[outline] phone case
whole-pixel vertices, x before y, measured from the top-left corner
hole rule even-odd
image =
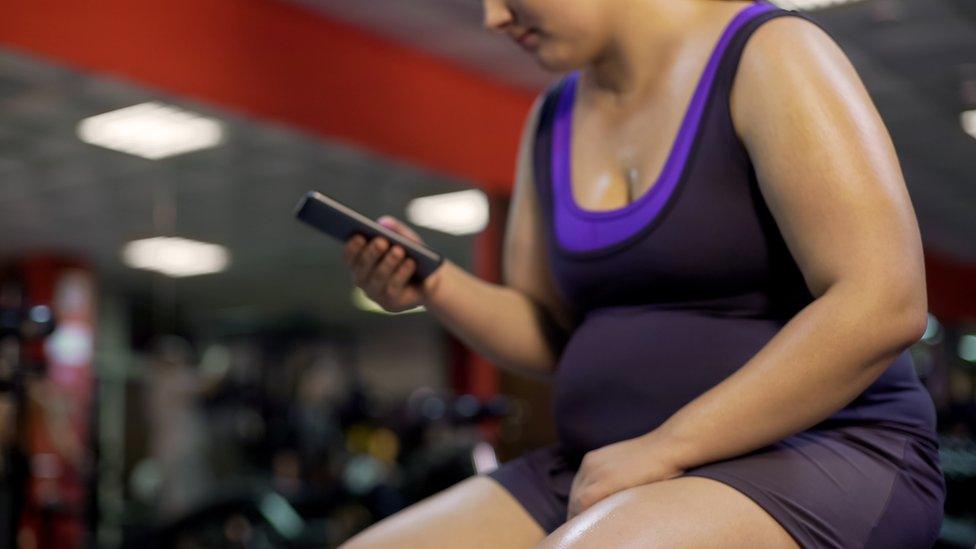
[[[403,247],[407,257],[411,257],[416,263],[416,269],[409,282],[419,284],[442,264],[444,257],[423,244],[393,232],[335,199],[318,191],[310,191],[300,199],[295,209],[295,216],[300,220],[337,239],[343,244],[356,233],[362,234],[369,240],[376,236],[381,235]]]

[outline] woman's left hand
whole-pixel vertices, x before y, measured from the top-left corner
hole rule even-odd
[[[684,473],[683,468],[679,467],[665,443],[653,433],[611,444],[586,453],[572,482],[567,513],[567,521],[608,496],[628,488],[678,477]]]

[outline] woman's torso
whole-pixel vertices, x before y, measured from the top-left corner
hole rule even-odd
[[[761,2],[738,13],[717,42],[667,156],[653,183],[642,181],[635,202],[598,212],[582,207],[573,196],[571,177],[572,108],[578,73],[572,73],[551,88],[541,111],[534,152],[534,177],[545,223],[548,258],[559,295],[582,313],[582,320],[560,354],[554,381],[554,412],[561,441],[572,451],[583,452],[650,431],[685,404],[741,367],[813,298],[762,197],[748,153],[735,133],[729,108],[731,84],[746,39],[761,22],[789,12]],[[933,403],[919,381],[907,350],[858,399],[823,423],[868,422],[913,434],[931,445],[935,444]]]
[[[713,50],[715,38],[735,15],[751,2],[716,2],[701,21],[685,31],[679,44],[669,49],[660,65],[653,70],[653,82],[644,90],[629,93],[628,106],[620,106],[618,98],[610,99],[605,92],[593,92],[594,87],[586,82],[589,73],[579,73],[571,114],[573,128],[570,161],[572,165],[574,202],[586,210],[602,211],[615,209],[646,193],[663,169],[696,83]],[[632,169],[639,175],[635,181],[629,176]]]

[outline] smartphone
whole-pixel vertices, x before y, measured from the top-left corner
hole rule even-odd
[[[355,234],[363,234],[369,242],[375,236],[383,236],[389,240],[391,244],[396,243],[403,247],[407,257],[413,258],[417,267],[408,282],[420,284],[441,265],[444,259],[442,255],[423,244],[396,233],[372,220],[333,198],[314,190],[305,194],[298,203],[295,209],[295,215],[298,219],[339,240],[343,245]]]

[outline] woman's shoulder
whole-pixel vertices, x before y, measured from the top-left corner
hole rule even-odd
[[[810,99],[811,94],[824,98],[840,92],[849,98],[854,90],[863,91],[863,85],[855,68],[841,47],[817,21],[797,12],[781,10],[792,15],[770,18],[754,29],[744,45],[735,74],[732,109],[737,128],[743,132],[749,131],[746,127],[762,124],[766,109],[763,102],[769,98],[778,98],[782,101],[790,97]],[[812,104],[793,101],[798,108],[810,108]]]
[[[751,31],[744,46],[741,64],[743,70],[755,70],[761,68],[782,70],[825,62],[846,62],[847,58],[838,44],[825,28],[815,19],[803,13],[784,9],[775,9],[778,15],[764,20]]]

